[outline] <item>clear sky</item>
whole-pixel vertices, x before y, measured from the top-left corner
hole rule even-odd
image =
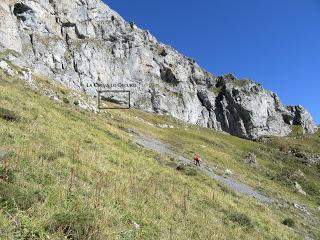
[[[160,41],[173,47],[182,53],[195,59],[199,65],[216,75],[231,73],[240,78],[248,78],[260,83],[266,88],[278,93],[283,103],[287,105],[295,105],[300,104],[306,107],[316,121],[320,124],[320,0],[170,0],[135,0],[104,0],[108,5],[128,21],[134,22],[140,27],[148,30]]]

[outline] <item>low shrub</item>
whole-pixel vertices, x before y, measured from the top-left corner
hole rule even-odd
[[[196,176],[198,173],[196,169],[191,167],[188,167],[184,172],[186,175],[191,176]]]
[[[0,118],[5,119],[3,120],[14,122],[19,120],[20,118],[17,114],[10,110],[2,108],[0,108]]]
[[[282,223],[283,224],[287,226],[292,228],[293,226],[294,228],[295,223],[293,219],[289,218],[287,218],[283,220]]]
[[[238,224],[241,226],[249,229],[254,227],[254,226],[251,220],[246,214],[242,213],[234,213],[229,215],[229,220]]]
[[[182,164],[181,164],[177,166],[176,169],[176,170],[181,172],[186,175],[191,176],[195,176],[197,175],[197,171],[194,167]]]
[[[63,101],[65,104],[70,104],[70,101],[66,98],[64,96]]]
[[[6,169],[2,166],[0,166],[0,180],[7,181],[5,182],[13,183],[15,179],[15,173],[14,171],[10,169]]]
[[[183,165],[178,165],[176,168],[176,170],[180,171],[184,171],[185,170],[185,166]]]

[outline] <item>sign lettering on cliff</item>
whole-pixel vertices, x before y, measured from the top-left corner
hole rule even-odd
[[[137,84],[133,83],[115,83],[109,84],[94,82],[96,83],[88,83],[86,84],[86,88],[90,88],[105,89],[112,89],[119,88],[123,89],[132,88],[136,88],[137,86]]]

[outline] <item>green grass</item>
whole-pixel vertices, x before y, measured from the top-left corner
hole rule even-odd
[[[312,186],[312,191],[318,192],[319,170],[305,166],[296,158],[280,151],[279,147],[298,146],[308,152],[319,153],[319,133],[301,138],[272,138],[268,144],[254,142],[241,139],[207,129],[189,125],[167,116],[158,116],[133,109],[126,111],[117,110],[96,114],[85,111],[71,104],[55,102],[29,89],[20,81],[7,76],[0,72],[0,103],[2,108],[9,110],[20,117],[19,121],[8,121],[0,117],[0,135],[1,175],[8,176],[0,179],[0,239],[62,239],[66,237],[73,239],[275,239],[302,239],[307,235],[319,237],[318,223],[319,217],[316,207],[320,205],[318,197],[306,186]],[[176,151],[189,158],[196,152],[200,154],[206,163],[221,172],[228,167],[233,171],[236,178],[261,190],[274,198],[276,202],[270,206],[261,205],[253,199],[245,197],[229,190],[203,174],[192,166],[179,168],[177,164],[167,157],[140,147],[133,143],[130,129],[159,139],[173,146]],[[307,197],[297,194],[290,184],[277,176],[298,169],[304,172],[307,178],[300,182],[307,192]],[[291,206],[294,201],[307,206],[315,220],[310,221],[303,218],[297,210]],[[244,159],[248,152],[255,153],[260,167],[258,171],[245,163]],[[147,123],[175,125],[175,129],[160,129]],[[45,86],[61,93],[61,87],[46,81]],[[294,228],[289,228],[282,223],[287,217],[295,222]],[[277,202],[289,204],[287,208],[281,207]],[[139,223],[140,228],[135,228],[133,222]]]
[[[236,80],[233,82],[236,86],[243,87],[248,85],[253,82],[249,80]]]
[[[216,95],[217,95],[222,91],[223,87],[223,86],[218,87],[212,86],[214,87],[210,87],[209,90],[210,91]]]
[[[295,136],[299,135],[298,136],[303,134],[303,130],[302,126],[298,125],[295,125],[291,126],[291,131],[292,129],[291,136]]]

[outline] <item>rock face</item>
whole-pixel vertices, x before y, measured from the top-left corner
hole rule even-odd
[[[303,128],[304,133],[311,134],[309,133],[314,133],[317,129],[317,127],[312,119],[311,115],[300,105],[298,106],[288,106],[287,109],[290,113],[289,117],[290,121],[289,124],[297,125],[301,125]],[[288,119],[288,115],[286,115],[287,120]]]
[[[228,75],[217,77],[200,68],[195,61],[180,54],[170,47],[159,42],[147,31],[139,29],[134,23],[127,23],[115,12],[99,0],[2,0],[0,4],[0,44],[1,58],[20,66],[32,69],[33,73],[43,75],[76,90],[80,90],[92,96],[97,96],[97,92],[104,87],[92,87],[113,84],[113,90],[131,90],[131,105],[142,110],[162,114],[167,114],[187,122],[227,132],[240,137],[253,139],[263,135],[273,135],[284,136],[290,133],[290,125],[295,124],[302,125],[306,133],[312,133],[316,131],[316,127],[310,115],[301,107],[284,107],[276,94],[265,90],[259,84],[246,80],[237,80],[233,75]],[[119,84],[134,84],[135,88],[131,88]]]
[[[298,182],[294,182],[294,186],[297,191],[298,192],[304,195],[307,195],[305,191],[303,190],[301,186]]]

